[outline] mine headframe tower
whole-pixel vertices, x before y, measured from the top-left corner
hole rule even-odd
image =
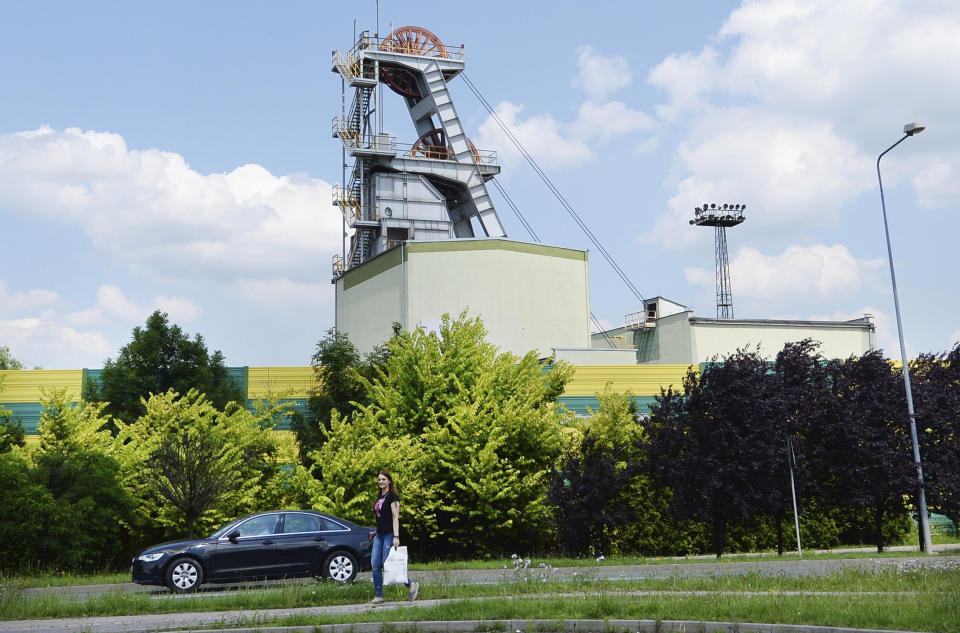
[[[505,232],[484,184],[500,172],[495,151],[478,151],[465,134],[446,83],[464,70],[464,48],[447,48],[433,33],[416,26],[400,27],[382,39],[363,32],[349,52],[333,51],[332,71],[341,75],[344,92],[340,114],[332,122],[332,136],[340,138],[352,164],[344,161],[343,185],[333,186],[333,203],[339,206],[347,226],[353,230],[346,256],[335,255],[333,265],[334,278],[405,241],[449,239],[474,237],[478,228],[488,237],[505,237]],[[404,100],[418,136],[413,144],[402,144],[381,130],[380,84],[384,84]],[[352,103],[346,108],[346,89],[353,89]]]
[[[717,319],[734,319],[726,235],[726,228],[738,225],[746,219],[744,213],[746,204],[725,204],[719,205],[711,203],[695,208],[695,217],[688,222],[692,225],[715,227],[715,250]]]

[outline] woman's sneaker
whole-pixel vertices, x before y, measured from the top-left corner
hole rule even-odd
[[[411,582],[410,588],[408,594],[408,598],[410,602],[416,600],[418,594],[419,588],[419,582]]]

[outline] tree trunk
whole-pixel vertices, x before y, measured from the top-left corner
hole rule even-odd
[[[725,541],[725,521],[716,518],[713,523],[714,549],[718,559],[722,557]]]
[[[874,515],[876,534],[876,541],[878,553],[882,553],[884,550],[884,542],[882,529],[884,512],[883,504],[877,504],[874,508]]]
[[[777,514],[775,518],[777,534],[777,544],[778,556],[783,556],[784,550],[784,532],[783,527],[784,513],[781,509]]]

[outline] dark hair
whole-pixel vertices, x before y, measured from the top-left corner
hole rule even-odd
[[[389,483],[388,493],[392,493],[396,494],[396,490],[393,478],[391,474],[386,470],[381,470],[378,474],[378,478],[380,474],[384,476],[389,480]]]

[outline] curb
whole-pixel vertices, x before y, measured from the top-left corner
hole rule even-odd
[[[232,633],[473,633],[718,633],[913,633],[904,631],[784,624],[673,620],[630,620],[620,619],[598,620],[567,620],[477,620],[455,621],[412,621],[404,622],[339,624],[285,627],[266,627],[227,629],[218,629]],[[200,629],[195,631],[182,630],[178,633],[210,633],[210,629]]]

